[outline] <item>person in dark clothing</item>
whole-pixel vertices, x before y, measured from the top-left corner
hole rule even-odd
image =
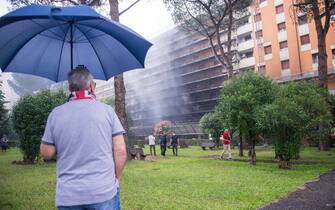
[[[8,141],[6,135],[5,135],[1,138],[0,143],[2,150],[2,152],[6,152],[6,151],[8,148]]]
[[[173,154],[174,156],[178,156],[178,151],[179,139],[178,137],[174,132],[173,135],[172,135],[170,144],[171,144],[173,150]]]
[[[165,135],[162,131],[160,134],[160,141],[161,155],[164,156],[165,156],[165,154],[167,146],[167,138],[166,133]]]

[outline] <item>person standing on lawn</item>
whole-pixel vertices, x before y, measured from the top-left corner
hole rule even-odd
[[[167,145],[167,135],[162,132],[160,132],[160,142],[161,156],[165,156]]]
[[[4,136],[2,137],[0,143],[2,151],[2,152],[6,152],[8,148],[8,140],[6,135],[2,135]]]
[[[111,107],[96,100],[94,93],[95,91],[95,83],[91,74],[85,66],[79,66],[68,74],[69,89],[71,93],[69,102],[55,108],[49,115],[40,147],[41,155],[45,160],[49,160],[56,156],[57,158],[57,170],[56,205],[59,210],[109,209],[120,210],[120,198],[119,183],[126,160],[126,148],[123,136],[125,132],[115,112]]]
[[[149,140],[148,144],[149,142],[150,152],[151,157],[152,155],[152,149],[154,152],[154,156],[156,156],[155,143],[155,138],[153,134],[150,134],[148,137],[148,142]]]
[[[228,159],[232,159],[230,144],[231,140],[231,137],[229,132],[228,129],[225,129],[225,130],[221,136],[220,138],[223,142],[223,150],[221,154],[221,159],[224,159],[224,155],[226,152],[227,150],[228,154]]]
[[[173,132],[170,143],[171,147],[172,145],[173,154],[174,156],[178,156],[178,151],[179,139],[177,135]]]

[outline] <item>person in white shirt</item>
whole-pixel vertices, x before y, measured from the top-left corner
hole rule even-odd
[[[155,143],[155,138],[153,134],[150,134],[148,137],[150,149],[150,154],[152,157],[152,149],[154,152],[154,156],[156,156]]]

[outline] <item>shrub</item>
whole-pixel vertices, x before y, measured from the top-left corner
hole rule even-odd
[[[52,110],[54,108],[66,102],[67,98],[66,94],[62,91],[52,92],[49,90],[45,90],[40,92],[35,95],[31,95],[23,96],[17,103],[13,108],[12,116],[12,120],[14,128],[19,137],[20,142],[19,146],[23,155],[23,161],[27,163],[32,163],[38,158],[39,154],[39,147],[41,140],[45,127],[48,116]]]

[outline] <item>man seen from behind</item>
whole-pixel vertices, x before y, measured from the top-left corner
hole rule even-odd
[[[56,198],[56,205],[59,210],[82,210],[86,209],[107,210],[116,210],[120,209],[120,200],[119,183],[126,160],[126,148],[123,135],[125,132],[117,116],[111,106],[98,102],[95,98],[95,83],[91,74],[85,66],[79,66],[68,74],[69,89],[71,94],[69,102],[55,108],[49,115],[40,148],[42,156],[46,161],[56,156],[57,160],[57,175]]]

